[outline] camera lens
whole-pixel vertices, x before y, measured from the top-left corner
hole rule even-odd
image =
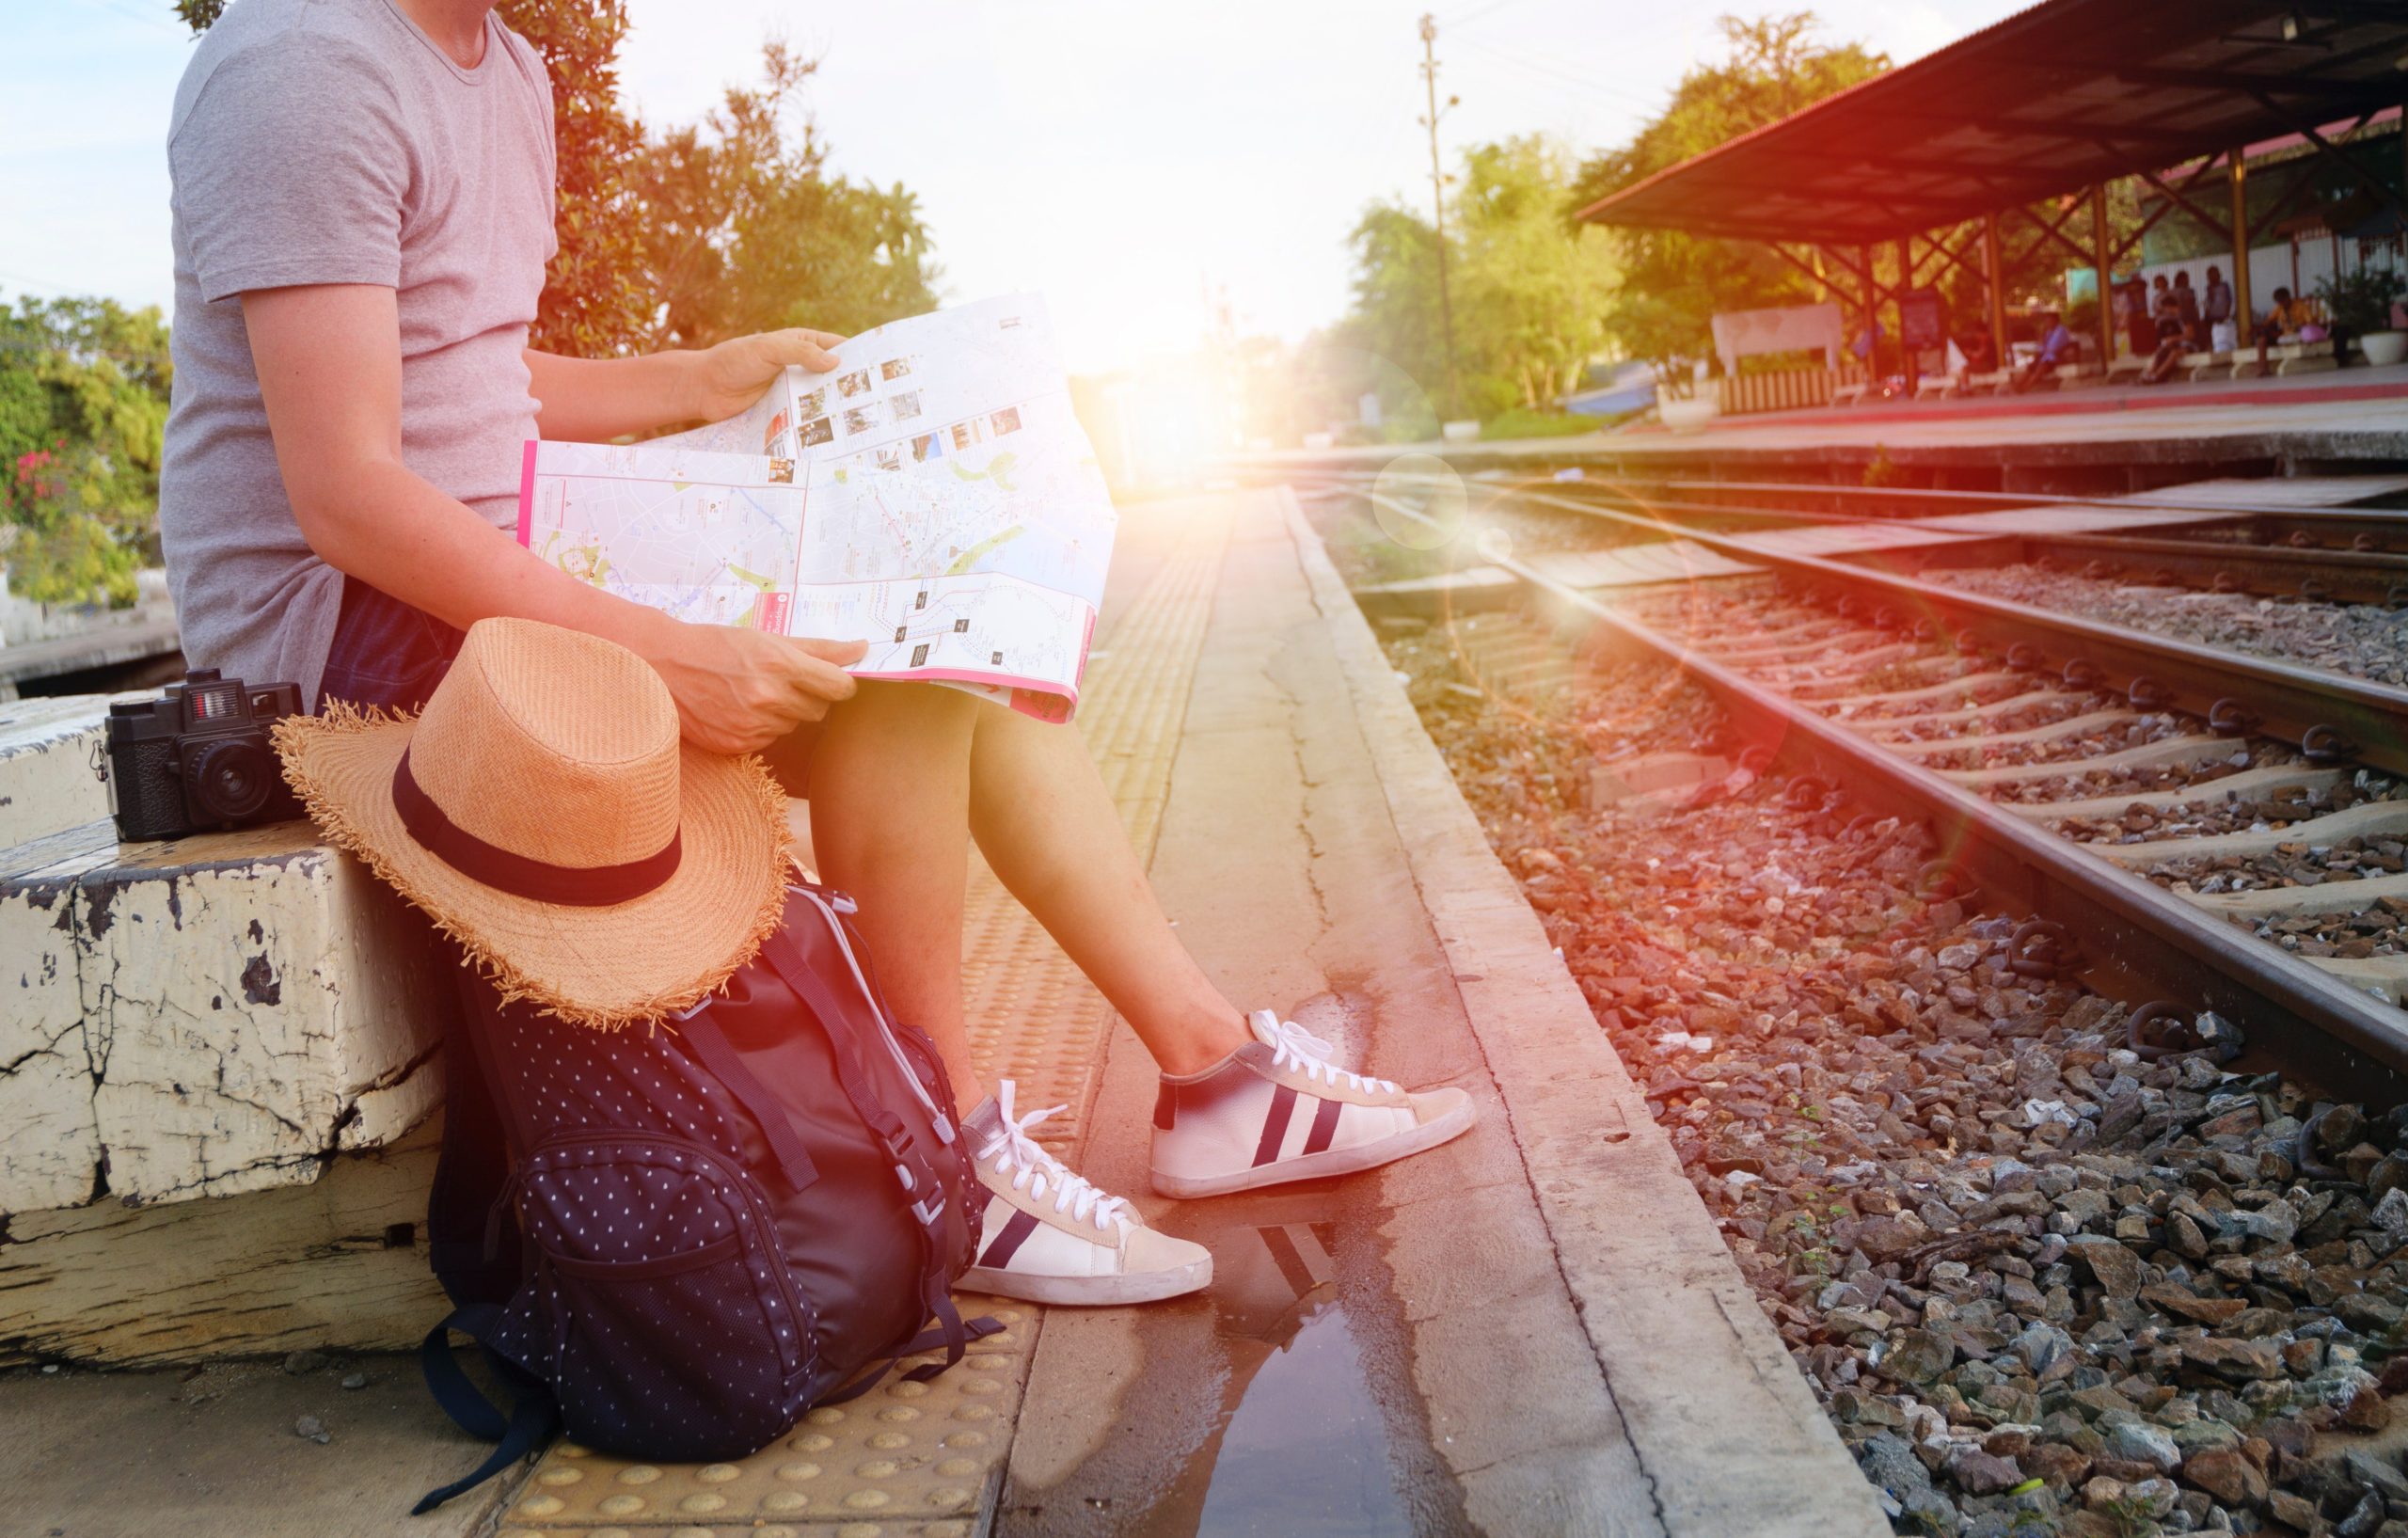
[[[190,804],[201,819],[232,823],[256,815],[265,804],[276,784],[277,765],[271,753],[257,740],[227,739],[204,745],[187,756],[183,777]]]

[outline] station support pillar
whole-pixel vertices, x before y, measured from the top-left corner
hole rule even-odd
[[[2250,235],[2246,203],[2246,166],[2243,147],[2236,146],[2227,152],[2233,271],[2232,278],[2237,341],[2246,340],[2255,325],[2251,296]]]
[[[2115,325],[2111,299],[2113,238],[2108,224],[2106,187],[2104,182],[2097,182],[2089,189],[2094,259],[2097,274],[2097,304],[2096,325],[2101,368],[2112,363],[2115,357]]]
[[[2004,261],[1998,216],[1995,212],[1984,215],[1983,249],[1988,323],[1993,347],[1993,367],[2004,367],[2007,352]]]
[[[1906,305],[1913,278],[1912,236],[1901,237],[1897,244],[1899,275],[1894,306],[1898,321],[1897,333],[1906,399],[1912,401],[1919,380],[1919,351],[1908,343]]]

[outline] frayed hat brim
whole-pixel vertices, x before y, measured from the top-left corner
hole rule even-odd
[[[286,717],[273,730],[287,779],[328,839],[356,856],[460,943],[508,1001],[523,1001],[570,1023],[604,1030],[656,1021],[700,1003],[752,959],[780,921],[788,876],[784,793],[757,756],[723,757],[681,745],[679,766],[681,858],[677,869],[659,888],[628,901],[606,907],[564,906],[516,896],[474,880],[419,844],[404,828],[391,794],[394,769],[411,740],[416,720],[335,702],[319,717]]]

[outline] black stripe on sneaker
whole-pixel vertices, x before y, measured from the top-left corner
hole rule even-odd
[[[1274,1161],[1277,1156],[1298,1096],[1292,1087],[1282,1085],[1276,1086],[1253,1162],[1254,1166],[1259,1167]]]
[[[1159,1085],[1157,1101],[1154,1112],[1154,1126],[1159,1130],[1174,1130],[1176,1111],[1176,1091],[1171,1084],[1164,1082]]]
[[[1038,1218],[1023,1211],[1015,1210],[1013,1215],[977,1261],[978,1266],[992,1270],[1004,1269],[1018,1250],[1038,1227]]]
[[[1303,1152],[1307,1155],[1325,1151],[1331,1145],[1344,1103],[1332,1099],[1321,1099]]]

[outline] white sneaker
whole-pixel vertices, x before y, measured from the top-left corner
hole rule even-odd
[[[1356,1074],[1332,1063],[1332,1045],[1266,1009],[1248,1018],[1256,1039],[1202,1073],[1161,1079],[1151,1152],[1152,1185],[1159,1194],[1176,1197],[1199,1197],[1362,1171],[1436,1146],[1468,1130],[1475,1117],[1470,1097],[1459,1087],[1409,1093],[1391,1082]]]
[[[988,1193],[977,1259],[957,1284],[962,1289],[1050,1305],[1124,1305],[1166,1299],[1202,1289],[1212,1278],[1212,1258],[1203,1246],[1150,1229],[1125,1199],[1105,1194],[1029,1138],[1028,1130],[1066,1107],[1056,1106],[1015,1118],[1015,1082],[1006,1079],[962,1124],[975,1150],[976,1171]]]

